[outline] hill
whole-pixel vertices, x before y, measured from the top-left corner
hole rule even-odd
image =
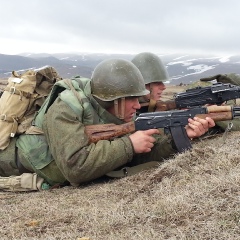
[[[5,78],[10,76],[12,70],[21,71],[19,72],[32,68],[34,69],[49,65],[56,68],[56,69],[63,78],[70,78],[76,75],[80,75],[86,77],[91,77],[93,71],[97,64],[106,59],[113,58],[120,58],[130,60],[135,56],[131,54],[121,54],[77,53],[36,54],[26,53],[18,55],[8,55],[0,54],[0,78]],[[220,73],[225,74],[233,72],[234,73],[240,73],[240,55],[230,56],[214,56],[205,54],[200,55],[186,54],[158,54],[164,63],[168,71],[171,81],[167,84],[176,85],[181,83],[188,84],[196,81],[203,77],[215,75]]]

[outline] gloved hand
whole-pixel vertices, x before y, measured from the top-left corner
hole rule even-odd
[[[227,83],[233,84],[239,86],[240,86],[240,75],[235,73],[232,73],[228,74],[219,74],[217,75],[204,78],[201,78],[200,81],[211,81],[216,79],[218,81],[216,82]]]

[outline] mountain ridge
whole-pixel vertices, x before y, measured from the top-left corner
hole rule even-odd
[[[78,75],[90,78],[94,69],[98,63],[106,59],[115,58],[120,58],[130,60],[136,55],[132,54],[116,54],[94,53],[54,53],[56,54],[42,53],[37,54],[31,53],[23,53],[16,55],[12,55],[0,54],[0,78],[8,78],[13,70],[21,72],[31,69],[36,69],[48,65],[54,67],[63,78],[69,78]],[[174,54],[157,54],[162,60],[168,71],[170,78],[169,84],[178,84],[182,83],[187,84],[196,81],[201,78],[220,74],[235,73],[240,74],[240,55],[224,56],[221,55],[215,56],[208,54],[196,55],[198,54],[181,54],[178,53]]]

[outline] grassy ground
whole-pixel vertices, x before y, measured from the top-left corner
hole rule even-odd
[[[240,183],[239,132],[233,132],[228,135],[224,144],[222,136],[193,143],[193,150],[177,155],[173,158],[165,161],[156,169],[145,171],[137,175],[110,181],[106,179],[77,188],[67,187],[40,192],[24,193],[14,193],[0,192],[1,216],[0,235],[2,239],[80,239],[84,237],[93,240],[115,240],[129,239],[133,240],[148,239],[223,239],[240,239]]]
[[[240,239],[240,159],[239,154],[240,132],[230,132],[225,139],[221,136],[194,141],[192,150],[175,156],[160,164],[158,168],[149,170],[136,175],[120,179],[104,179],[75,188],[70,186],[40,192],[20,193],[0,192],[0,233],[1,239],[65,239],[78,240],[82,239],[97,240],[154,240],[169,239],[173,240],[182,239],[186,240],[201,239],[207,240],[212,239],[222,240],[231,239]],[[169,86],[165,93],[163,97],[170,98],[174,92],[185,90],[181,87]]]

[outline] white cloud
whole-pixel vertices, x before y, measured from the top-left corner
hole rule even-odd
[[[144,51],[159,53],[180,52],[185,53],[214,53],[239,54],[239,46],[240,34],[239,30],[240,18],[238,18],[240,6],[240,2],[236,0],[223,1],[215,0],[210,1],[174,0],[165,1],[161,0],[100,0],[49,0],[8,0],[10,1],[0,0],[1,11],[0,36],[0,53],[13,54],[24,52],[45,52],[49,53],[64,52],[77,52],[136,53]]]

